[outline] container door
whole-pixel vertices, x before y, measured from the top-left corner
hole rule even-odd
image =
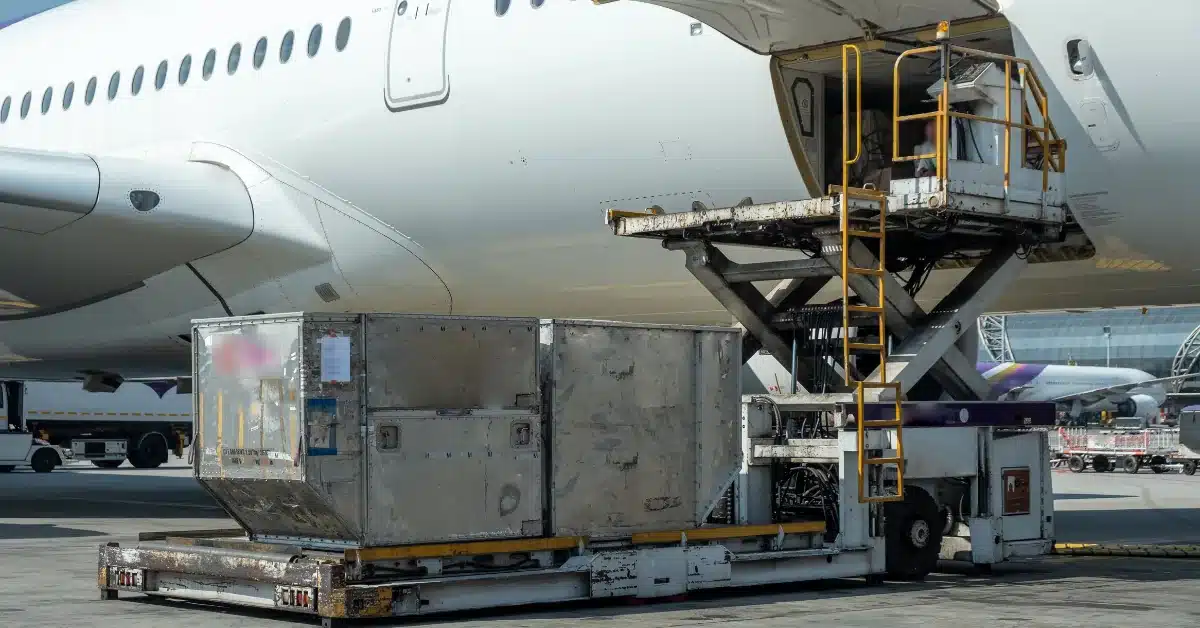
[[[393,7],[387,68],[386,99],[389,108],[395,112],[413,107],[444,102],[449,93],[449,79],[445,65],[446,37],[450,0],[398,0]]]
[[[483,416],[476,414],[440,414],[435,411],[385,411],[372,414],[368,420],[368,480],[367,545],[373,546],[466,541],[480,539],[531,537],[543,535],[542,440],[539,415],[499,411]]]
[[[1000,531],[1004,541],[1017,541],[1043,538],[1043,510],[1048,496],[1044,494],[1051,488],[1044,483],[1048,451],[1040,433],[1024,433],[994,439],[992,449],[993,457],[990,463],[993,513],[999,514],[1002,522]]]

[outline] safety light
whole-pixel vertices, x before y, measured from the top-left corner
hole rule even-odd
[[[936,31],[936,40],[942,40],[948,38],[949,34],[949,26],[950,26],[948,21],[942,21],[938,23]]]

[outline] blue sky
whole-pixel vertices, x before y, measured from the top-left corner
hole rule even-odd
[[[0,23],[5,23],[48,8],[63,4],[69,0],[3,0],[0,4]]]

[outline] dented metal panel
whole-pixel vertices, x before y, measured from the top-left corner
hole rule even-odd
[[[739,333],[733,329],[631,325],[604,322],[554,320],[542,324],[543,363],[552,456],[551,507],[554,534],[596,538],[617,537],[643,531],[697,526],[699,513],[715,500],[740,460],[740,440],[737,428]]]
[[[368,509],[367,544],[374,546],[497,538],[540,536],[543,532],[543,474],[542,431],[540,415],[513,411],[443,416],[431,411],[421,412],[373,412],[369,429]]]
[[[411,316],[374,313],[366,317],[366,346],[368,407],[375,409],[532,408],[537,402],[537,319]]]

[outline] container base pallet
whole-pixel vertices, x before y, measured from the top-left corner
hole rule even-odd
[[[315,552],[221,537],[170,537],[126,547],[113,543],[101,548],[98,581],[102,599],[116,599],[118,592],[133,592],[168,598],[258,607],[320,616],[328,627],[349,619],[407,616],[463,610],[617,597],[646,598],[673,597],[690,591],[863,576],[877,581],[885,571],[883,538],[870,546],[850,549],[824,546],[824,522],[799,522],[779,524],[717,527],[639,534],[622,541],[590,541],[579,537],[549,538],[357,549],[340,552]]]

